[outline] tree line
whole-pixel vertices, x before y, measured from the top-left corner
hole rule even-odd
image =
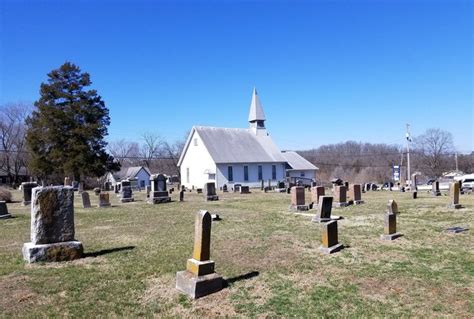
[[[376,144],[348,141],[343,143],[324,145],[314,149],[298,151],[297,152],[319,168],[318,179],[322,181],[328,181],[334,178],[339,178],[356,183],[377,182],[381,183],[392,180],[393,166],[401,166],[401,179],[407,179],[407,150],[405,145]],[[433,179],[441,177],[443,173],[457,169],[465,173],[474,173],[474,153],[466,154],[458,154],[455,149],[451,133],[437,128],[432,128],[420,135],[415,137],[410,145],[410,160],[411,174],[416,172],[427,178]]]
[[[132,166],[144,166],[155,172],[179,176],[177,164],[187,136],[177,141],[170,143],[155,133],[145,132],[138,141],[117,140],[107,143],[106,139],[110,122],[109,111],[101,97],[96,90],[90,88],[92,82],[89,74],[71,62],[67,62],[47,74],[47,81],[40,84],[40,98],[32,105],[21,103],[0,105],[0,172],[7,177],[8,181],[0,181],[18,185],[25,176],[34,176],[46,183],[60,183],[66,175],[77,181],[90,177],[97,178],[110,171],[115,171]],[[301,155],[319,167],[318,179],[325,181],[335,178],[361,183],[372,181],[381,182],[391,180],[393,165],[399,165],[406,169],[407,153],[402,145],[360,143],[349,141],[344,143],[324,145],[314,149],[299,151]],[[410,154],[412,172],[418,171],[431,178],[439,177],[444,172],[455,169],[455,159],[459,170],[472,174],[474,166],[473,154],[456,154],[451,133],[438,129],[429,129],[423,134],[414,138]]]

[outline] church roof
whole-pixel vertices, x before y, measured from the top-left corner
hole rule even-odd
[[[262,105],[258,96],[257,93],[256,89],[254,87],[252,94],[249,116],[248,121],[250,122],[260,120],[264,121],[265,120],[266,120]]]
[[[189,137],[178,164],[180,166],[188,146],[189,146],[191,137],[195,131],[199,135],[215,163],[268,163],[270,162],[285,163],[286,160],[278,148],[273,142],[270,136],[266,135],[258,136],[249,129],[229,128],[223,128],[199,126],[194,126]]]
[[[281,153],[286,160],[287,164],[288,163],[292,170],[318,170],[318,167],[317,167],[308,161],[296,152],[292,151],[285,151]]]

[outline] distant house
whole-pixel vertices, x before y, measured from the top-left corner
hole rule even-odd
[[[246,129],[193,126],[179,160],[178,165],[181,176],[181,184],[189,188],[202,188],[204,184],[211,181],[215,182],[217,187],[221,187],[225,184],[230,186],[236,183],[253,187],[259,187],[262,181],[273,180],[273,184],[295,174],[309,178],[314,179],[317,168],[295,152],[282,153],[269,135],[265,127],[265,117],[262,105],[255,89],[252,96],[248,121],[250,127]]]
[[[150,185],[149,179],[151,175],[150,171],[146,167],[140,166],[124,168],[123,167],[120,171],[112,173],[112,172],[107,173],[104,180],[104,184],[109,184],[107,185],[112,186],[126,179],[135,178],[137,179],[137,184],[140,188],[144,188],[145,186]]]
[[[15,173],[12,169],[10,174],[8,174],[8,171],[4,169],[0,169],[0,185],[9,185],[13,183],[14,181],[10,179],[9,175],[13,176],[13,178],[15,177]],[[17,178],[18,179],[18,183],[30,181],[30,176],[26,167],[20,167]]]

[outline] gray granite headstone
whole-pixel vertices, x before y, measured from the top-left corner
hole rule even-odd
[[[85,191],[84,191],[81,193],[82,201],[83,208],[90,208],[91,206],[89,193]]]
[[[0,201],[0,219],[10,218],[12,216],[8,213],[8,209],[5,201]]]
[[[29,262],[44,261],[60,261],[76,259],[81,257],[83,249],[81,243],[74,240],[75,233],[74,224],[74,191],[72,187],[68,186],[53,186],[51,187],[37,187],[33,189],[32,196],[31,219],[31,243],[26,243],[23,247],[23,255],[25,260]]]
[[[38,186],[38,184],[34,182],[25,182],[21,184],[21,185],[23,192],[23,198],[22,205],[27,206],[25,205],[29,205],[31,203],[32,193],[32,189]]]

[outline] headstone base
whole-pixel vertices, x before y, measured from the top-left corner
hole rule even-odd
[[[219,199],[218,195],[208,195],[210,196],[206,196],[206,201],[215,201],[219,200]]]
[[[134,198],[121,198],[120,201],[122,203],[130,202],[134,202]]]
[[[308,211],[310,209],[309,205],[290,205],[289,208],[290,211]]]
[[[181,271],[177,272],[176,283],[176,289],[192,298],[192,299],[196,299],[222,290],[223,286],[223,280],[221,276],[216,273],[212,273],[207,275],[201,276],[197,276],[192,273],[188,271]]]
[[[437,191],[433,191],[431,192],[433,196],[441,196],[441,192],[440,191],[436,192]]]
[[[0,215],[0,219],[7,219],[12,217],[11,214],[7,213],[7,214]]]
[[[63,242],[48,244],[40,244],[36,245],[30,242],[23,245],[22,251],[24,260],[29,263],[40,262],[53,262],[68,261],[76,259],[81,258],[83,253],[83,246],[81,242],[77,241],[69,241],[67,242]]]
[[[338,207],[336,208],[342,207],[346,207],[350,205],[348,202],[334,202],[333,205],[333,207]]]
[[[382,234],[380,237],[381,240],[386,240],[391,241],[403,236],[402,234],[397,232],[398,233],[388,234]]]
[[[21,205],[23,206],[27,206],[31,204],[31,201],[22,201]]]
[[[450,209],[458,209],[462,208],[462,205],[460,204],[449,204],[447,207]]]
[[[158,204],[162,203],[171,202],[171,197],[167,196],[169,197],[161,197],[149,198],[148,203],[151,204]]]
[[[320,218],[319,216],[315,216],[314,218],[313,216],[312,222],[319,223],[323,223],[331,221],[331,218]]]
[[[109,203],[102,203],[98,204],[98,207],[109,207],[112,205]]]
[[[339,244],[341,243],[338,244],[330,247],[326,247],[320,246],[318,250],[324,254],[331,254],[339,251],[343,249],[344,248],[343,244]]]
[[[354,205],[358,205],[366,203],[362,200],[356,200],[355,202],[354,200]]]

